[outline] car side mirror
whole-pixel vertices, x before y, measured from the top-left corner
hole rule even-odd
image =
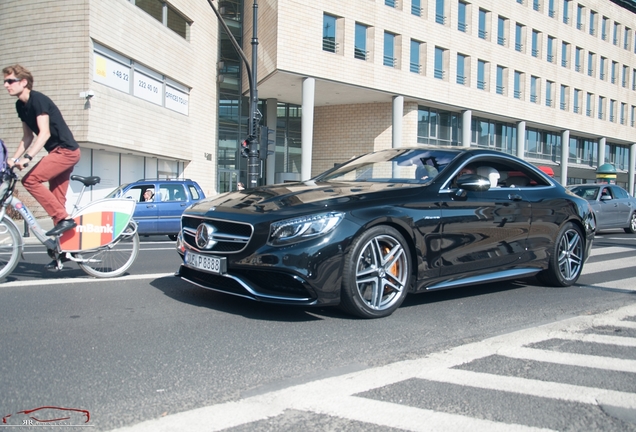
[[[475,174],[467,174],[459,177],[457,180],[456,184],[458,188],[470,191],[486,191],[490,189],[491,184],[489,179],[485,177]]]
[[[607,195],[601,195],[601,200],[604,201],[611,200],[612,198],[611,196]]]

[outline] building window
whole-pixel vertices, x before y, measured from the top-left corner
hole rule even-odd
[[[395,34],[384,31],[384,48],[383,65],[390,67],[396,67],[397,60],[395,56]]]
[[[444,25],[446,24],[446,19],[445,0],[436,0],[435,19],[436,23]]]
[[[519,52],[523,52],[524,42],[524,26],[520,24],[517,23],[515,26],[515,50]]]
[[[596,32],[598,15],[596,11],[591,11],[590,13],[589,26],[589,34],[593,36],[596,36]]]
[[[549,0],[548,3],[548,13],[549,17],[554,18],[556,17],[555,2],[557,0]]]
[[[601,36],[602,40],[607,41],[608,41],[608,36],[609,18],[604,16],[603,16],[602,20],[601,29]]]
[[[576,47],[575,54],[575,70],[578,72],[582,72],[583,68],[582,64],[583,58],[583,49],[578,47]]]
[[[570,44],[566,42],[562,42],[561,57],[561,66],[567,68],[569,67],[570,49]]]
[[[539,78],[535,76],[531,76],[530,89],[530,102],[534,103],[538,103],[539,101],[538,96],[540,89],[540,82]]]
[[[459,146],[462,134],[462,127],[461,114],[445,111],[441,111],[421,106],[418,106],[418,135],[417,142],[420,144],[426,144],[452,146]]]
[[[618,63],[614,61],[613,60],[611,64],[611,68],[610,79],[612,84],[617,84],[618,76]]]
[[[563,23],[568,24],[570,24],[570,7],[571,1],[569,0],[563,0],[563,13],[562,17]]]
[[[417,16],[421,16],[422,9],[421,8],[421,1],[419,0],[412,0],[411,3],[411,14]]]
[[[613,27],[613,31],[612,42],[614,45],[618,46],[619,42],[620,32],[620,24],[616,22],[615,22]]]
[[[509,154],[516,154],[516,138],[517,127],[513,124],[498,122],[491,120],[473,117],[471,123],[471,146],[493,149]]]
[[[537,30],[532,30],[532,38],[531,42],[532,46],[531,51],[531,55],[534,57],[540,57],[541,36],[540,32],[536,31]]]
[[[368,26],[356,22],[355,27],[354,55],[355,59],[367,60],[368,53],[367,46],[367,32]]]
[[[553,95],[554,89],[554,82],[548,81],[546,81],[546,94],[545,105],[549,107],[554,107],[553,103],[554,93]]]
[[[597,159],[598,153],[598,142],[590,139],[577,137],[570,134],[569,153],[570,155],[568,159],[569,162],[579,164],[586,164],[591,166]]]
[[[483,9],[479,9],[478,26],[478,37],[485,40],[489,40],[488,23],[489,12]]]
[[[605,112],[604,114],[605,108],[605,97],[599,95],[598,100],[598,107],[597,109],[598,119],[603,120],[605,119]]]
[[[633,127],[636,125],[636,106],[631,106],[630,122],[630,126]]]
[[[190,26],[192,21],[187,19],[176,9],[172,6],[161,0],[128,0],[183,38],[187,40],[189,39]]]
[[[420,62],[421,47],[422,43],[415,40],[411,40],[410,47],[410,71],[414,73],[421,74],[422,72],[422,66]]]
[[[554,37],[548,36],[547,47],[547,61],[551,63],[555,63],[555,55],[556,47],[555,49],[556,40]]]
[[[467,12],[468,6],[465,2],[461,1],[458,4],[458,30],[462,32],[467,32],[468,30],[467,18],[468,10]]]
[[[605,57],[601,56],[600,58],[599,71],[599,77],[601,80],[605,80],[606,78],[606,66],[607,60]]]
[[[533,0],[533,10],[537,11],[541,11],[541,5],[540,0]]]
[[[636,69],[633,69],[632,72],[632,90],[636,91]]]
[[[594,77],[595,73],[595,54],[590,52],[589,54],[588,52],[588,76]]]
[[[622,68],[622,73],[621,84],[623,88],[627,88],[629,85],[629,81],[628,83],[629,77],[629,67],[625,65]]]
[[[576,19],[577,24],[576,25],[577,29],[582,30],[584,30],[584,17],[585,9],[583,5],[579,4],[577,6],[577,15]]]
[[[488,90],[488,63],[482,60],[478,60],[477,81],[477,88],[481,90]]]
[[[323,42],[322,46],[324,51],[335,53],[337,52],[336,29],[337,17],[325,13],[323,16]]]
[[[523,91],[524,75],[522,72],[516,71],[514,73],[514,98],[519,99],[523,99]]]
[[[540,159],[556,161],[559,160],[561,141],[560,134],[556,133],[548,132],[533,128],[526,128],[525,156],[536,159]]]
[[[564,111],[568,111],[569,93],[569,89],[566,85],[561,85],[560,90],[560,109]]]
[[[434,77],[438,79],[444,80],[446,79],[445,72],[446,68],[445,67],[445,63],[446,63],[445,59],[447,51],[443,48],[439,47],[435,47],[435,52]]]
[[[502,46],[507,46],[507,41],[506,37],[508,24],[508,20],[506,18],[499,16],[498,18],[497,41],[498,44]]]
[[[586,98],[586,116],[591,117],[593,116],[593,94],[589,93],[587,93]]]
[[[579,89],[575,89],[574,92],[573,109],[574,113],[580,114],[582,111],[580,105],[581,101],[581,97],[582,91]]]
[[[616,122],[615,114],[616,112],[616,101],[614,100],[610,100],[609,103],[609,121],[612,122]]]
[[[496,93],[501,95],[505,95],[505,93],[507,81],[506,77],[507,73],[507,69],[502,66],[498,65],[496,75],[497,73],[496,79],[497,83],[496,84]]]
[[[457,84],[466,86],[469,82],[468,77],[468,65],[469,57],[465,55],[457,53],[457,73],[456,80]]]
[[[397,8],[398,6],[398,2],[395,0],[385,0],[385,5],[386,5],[393,8]]]
[[[631,29],[626,27],[624,33],[623,47],[626,51],[631,49],[631,39],[632,31]]]
[[[626,116],[627,104],[625,103],[621,103],[620,112],[620,123],[621,125],[625,125],[626,123]]]

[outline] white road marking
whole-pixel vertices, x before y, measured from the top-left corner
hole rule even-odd
[[[115,430],[119,432],[218,431],[278,416],[288,409],[301,410],[384,426],[414,431],[454,430],[475,432],[488,431],[536,431],[545,429],[478,419],[467,416],[439,412],[359,397],[355,394],[416,378],[568,401],[591,405],[605,404],[636,410],[636,394],[559,383],[496,375],[455,369],[453,367],[492,355],[497,355],[555,363],[623,371],[636,373],[636,361],[541,350],[524,347],[530,344],[560,337],[566,334],[579,336],[582,341],[588,336],[580,333],[597,325],[631,323],[624,318],[636,316],[636,303],[604,314],[583,316],[511,333],[464,345],[419,359],[405,361],[320,380],[234,401],[167,416]],[[615,337],[599,337],[603,343],[615,341]],[[633,338],[626,338],[622,345],[633,346]]]

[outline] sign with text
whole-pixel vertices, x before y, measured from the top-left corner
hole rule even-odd
[[[96,52],[94,52],[94,73],[93,77],[94,81],[98,82],[126,93],[130,93],[130,87],[131,71],[130,67],[122,64],[107,57],[103,56]]]

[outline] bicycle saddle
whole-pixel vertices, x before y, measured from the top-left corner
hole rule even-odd
[[[100,183],[101,178],[98,176],[93,176],[85,177],[77,175],[72,175],[70,180],[76,180],[82,183],[86,186],[92,186],[97,184]]]

